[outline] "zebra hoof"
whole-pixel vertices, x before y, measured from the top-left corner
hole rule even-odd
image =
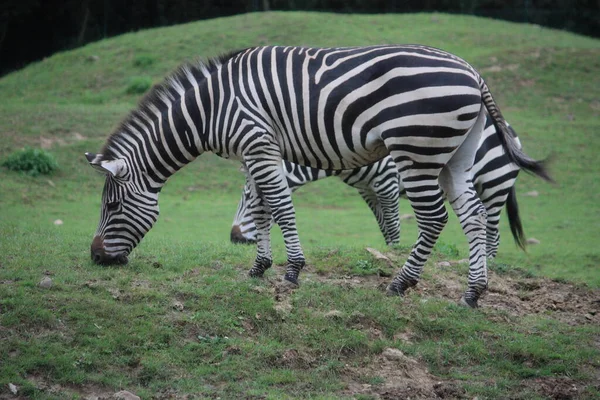
[[[390,297],[395,296],[403,297],[405,293],[405,290],[398,286],[394,285],[389,285],[386,290],[386,296]]]
[[[256,269],[251,269],[248,273],[248,275],[252,278],[262,278],[264,275],[264,271]]]
[[[287,273],[285,273],[283,281],[285,282],[294,285],[295,287],[299,287],[298,276],[298,275]]]
[[[462,296],[459,302],[459,305],[475,309],[479,307],[476,299],[468,299],[464,297],[466,296]]]

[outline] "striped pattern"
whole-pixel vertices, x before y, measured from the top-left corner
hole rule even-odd
[[[470,171],[485,122],[485,109],[489,112],[503,146],[515,164],[547,178],[542,164],[530,159],[518,149],[484,81],[468,63],[450,53],[424,46],[409,45],[345,48],[257,47],[233,53],[210,61],[184,65],[163,83],[152,91],[109,138],[100,154],[89,154],[90,164],[107,172],[105,193],[117,193],[113,198],[103,197],[103,220],[93,241],[92,252],[95,261],[103,263],[123,261],[151,226],[159,209],[154,204],[163,185],[171,175],[204,152],[212,152],[244,163],[257,194],[257,256],[249,275],[259,277],[271,266],[270,218],[281,227],[289,263],[284,278],[295,285],[305,260],[298,236],[290,189],[282,165],[283,160],[320,169],[336,170],[362,167],[390,155],[395,162],[419,225],[419,236],[407,261],[388,288],[388,294],[401,294],[418,281],[423,267],[447,219],[443,198],[446,193],[469,239],[471,256],[468,287],[464,296],[465,303],[473,307],[487,285],[486,258],[478,256],[485,251],[485,209],[474,192]],[[136,229],[132,220],[123,217],[125,207],[109,213],[107,201],[125,203],[140,199],[135,217],[146,218]],[[138,236],[117,241],[127,231]],[[123,168],[111,168],[116,162]],[[109,231],[114,241],[107,241]]]
[[[387,245],[398,244],[400,235],[398,202],[401,192],[401,185],[395,164],[389,156],[373,164],[352,170],[330,171],[301,166],[287,161],[283,161],[283,168],[288,185],[293,192],[307,183],[316,181],[331,176],[337,176],[346,184],[357,189],[360,195],[365,201],[375,217]],[[244,185],[229,237],[232,242],[245,244],[256,243],[257,230],[252,214],[257,212],[250,206],[256,201],[253,197],[254,193],[251,189],[248,178]]]
[[[487,118],[485,128],[476,154],[472,172],[472,179],[478,195],[486,209],[487,215],[486,233],[487,231],[486,252],[489,259],[496,257],[500,239],[498,227],[502,210],[509,200],[509,222],[515,241],[519,246],[524,247],[525,243],[514,192],[514,188],[519,168],[510,159],[503,148],[491,119]],[[289,187],[293,191],[308,183],[332,176],[337,176],[347,184],[357,189],[375,216],[386,243],[390,245],[399,243],[398,200],[404,193],[404,188],[397,173],[395,164],[389,156],[371,165],[351,170],[333,171],[306,167],[284,161],[283,166]],[[252,217],[253,211],[250,206],[253,202],[251,189],[247,180],[243,188],[242,193],[232,225],[230,236],[232,243],[255,244],[257,230]],[[509,128],[520,149],[520,143],[515,131]]]

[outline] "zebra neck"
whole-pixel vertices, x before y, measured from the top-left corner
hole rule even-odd
[[[109,148],[115,157],[127,159],[130,166],[140,172],[146,186],[153,191],[159,191],[170,177],[205,151],[207,142],[202,129],[202,121],[198,112],[198,106],[194,104],[192,112],[190,103],[186,100],[189,96],[185,95],[180,98],[162,104],[160,108],[154,106],[134,116],[123,126],[123,130],[111,138]]]

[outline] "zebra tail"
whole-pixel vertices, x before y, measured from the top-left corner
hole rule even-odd
[[[510,188],[506,204],[507,213],[509,221],[510,229],[516,244],[522,249],[526,252],[526,242],[522,224],[520,217],[515,187],[514,185]]]
[[[479,83],[482,96],[482,100],[491,118],[496,129],[497,134],[510,160],[521,169],[527,172],[535,175],[549,182],[554,182],[547,169],[548,159],[542,160],[535,160],[526,155],[519,147],[517,143],[513,138],[510,132],[510,129],[495,102],[486,84],[483,79],[479,76]]]

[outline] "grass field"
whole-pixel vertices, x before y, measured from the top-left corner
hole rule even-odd
[[[343,15],[274,12],[236,16],[128,34],[55,55],[0,79],[0,161],[22,146],[45,147],[58,159],[59,170],[51,176],[30,177],[0,168],[0,398],[60,399],[106,397],[124,388],[145,398],[464,398],[594,398],[600,395],[600,186],[597,153],[600,148],[600,41],[531,25],[440,14],[384,15]],[[98,221],[103,178],[89,167],[82,153],[95,152],[142,95],[134,90],[139,82],[157,82],[182,61],[260,44],[335,46],[417,42],[442,48],[465,58],[482,73],[511,125],[516,129],[527,153],[540,159],[552,153],[551,171],[558,184],[552,186],[522,173],[516,185],[526,234],[541,241],[523,254],[513,243],[505,219],[501,225],[502,242],[497,260],[491,267],[490,289],[477,312],[455,305],[466,284],[466,265],[455,261],[467,257],[467,243],[455,218],[451,218],[417,288],[405,298],[387,298],[381,289],[404,261],[416,236],[416,224],[410,220],[402,224],[401,246],[388,250],[368,209],[354,190],[333,178],[304,187],[294,196],[300,235],[308,261],[300,289],[290,292],[279,284],[286,253],[278,227],[273,229],[275,268],[261,281],[245,276],[254,258],[254,248],[228,244],[229,231],[243,183],[237,164],[206,154],[174,176],[160,193],[161,218],[123,267],[101,267],[90,263],[89,246]],[[373,258],[366,246],[385,252],[393,264]],[[37,285],[47,275],[54,283],[48,290]],[[407,201],[401,201],[401,213],[411,213]],[[11,395],[9,383],[18,387],[18,396]],[[535,189],[539,196],[524,196]]]

